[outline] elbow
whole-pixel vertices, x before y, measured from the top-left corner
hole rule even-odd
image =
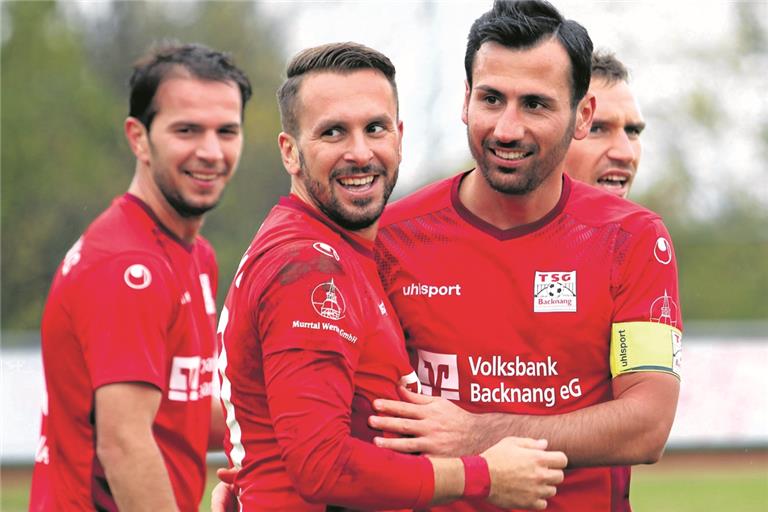
[[[660,460],[664,452],[669,434],[669,428],[657,428],[645,434],[639,441],[636,452],[630,464],[655,464]]]
[[[327,480],[322,475],[314,474],[290,475],[295,489],[302,499],[310,503],[320,504],[321,503],[328,503],[333,501],[334,496],[332,491],[334,486],[328,484]]]

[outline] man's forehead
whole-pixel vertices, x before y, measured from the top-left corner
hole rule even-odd
[[[533,85],[553,95],[565,88],[570,92],[570,60],[566,51],[557,40],[546,39],[529,48],[510,48],[496,42],[490,41],[483,43],[477,52],[473,65],[473,86],[494,87],[502,92],[506,89],[514,90],[516,93],[527,94],[533,93],[525,88]]]
[[[328,119],[343,118],[351,115],[366,116],[396,115],[396,106],[394,92],[387,78],[379,70],[361,69],[348,72],[322,71],[309,73],[302,82],[299,92],[299,117],[311,117],[313,123]]]
[[[595,95],[596,105],[595,118],[602,118],[610,116],[626,118],[627,122],[639,123],[644,121],[635,97],[631,89],[625,81],[609,82],[607,80],[598,78],[590,84],[589,92]]]

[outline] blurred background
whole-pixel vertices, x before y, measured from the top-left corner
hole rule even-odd
[[[166,39],[199,42],[230,52],[253,80],[254,94],[245,113],[245,149],[238,172],[219,207],[208,215],[203,232],[217,250],[220,267],[220,305],[241,255],[269,209],[289,188],[276,145],[280,122],[274,95],[289,57],[304,47],[332,41],[355,40],[385,52],[397,66],[401,116],[405,124],[404,157],[395,196],[399,197],[428,182],[468,169],[472,165],[460,116],[464,87],[463,57],[466,35],[473,20],[490,7],[491,1],[308,2],[190,1],[4,1],[0,6],[0,146],[2,418],[0,448],[3,477],[1,510],[25,509],[25,468],[34,458],[42,395],[38,330],[43,303],[56,266],[90,221],[127,189],[135,162],[122,133],[131,64],[154,42]],[[636,471],[633,502],[637,510],[768,510],[768,187],[768,1],[736,2],[554,1],[565,16],[587,27],[597,48],[612,49],[630,70],[632,87],[646,119],[642,158],[631,199],[662,214],[674,240],[680,272],[682,309],[685,320],[683,387],[678,416],[663,463]],[[713,491],[715,478],[728,480],[731,491]]]

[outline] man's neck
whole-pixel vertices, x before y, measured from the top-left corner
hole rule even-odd
[[[155,187],[149,187],[142,183],[135,175],[127,192],[143,201],[152,211],[161,223],[169,230],[180,239],[189,244],[193,243],[203,223],[203,216],[191,217],[183,217],[171,206],[159,190]]]
[[[314,210],[334,224],[341,230],[346,231],[371,242],[375,241],[378,230],[378,218],[374,223],[367,227],[359,230],[350,230],[343,227],[327,216],[326,213],[321,210],[316,203],[306,191],[304,187],[296,185],[295,179],[292,183],[290,192],[309,207]]]
[[[562,194],[562,172],[555,171],[542,182],[536,189],[528,193],[520,195],[502,193],[492,188],[477,168],[466,176],[460,185],[458,195],[461,202],[471,213],[500,230],[506,230],[532,223],[542,218],[556,206]]]

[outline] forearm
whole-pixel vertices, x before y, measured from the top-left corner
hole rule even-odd
[[[177,511],[176,503],[165,464],[159,449],[151,435],[149,439],[120,443],[99,443],[98,456],[104,469],[113,496],[120,511]]]
[[[426,458],[406,455],[383,449],[353,437],[349,427],[353,387],[343,361],[338,354],[292,350],[266,357],[264,364],[270,413],[289,476],[298,494],[310,502],[329,503],[357,508],[412,508],[425,506],[433,496],[434,483],[431,465]]]
[[[671,375],[657,374],[648,379],[646,375],[634,374],[621,377],[623,382],[620,396],[613,400],[560,415],[541,416],[492,413],[473,416],[475,424],[473,431],[480,432],[475,449],[484,449],[505,436],[512,435],[548,439],[550,448],[566,452],[570,466],[625,465],[655,463],[661,455],[672,425],[680,382]]]

